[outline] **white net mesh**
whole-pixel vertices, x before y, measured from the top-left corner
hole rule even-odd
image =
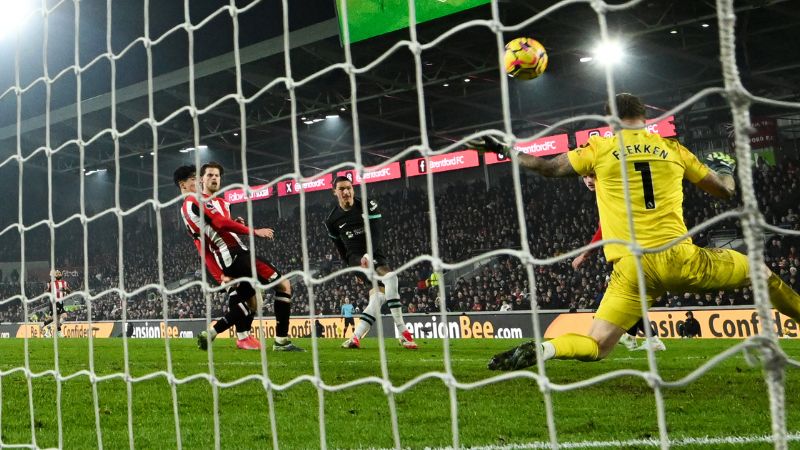
[[[55,234],[76,219],[82,226],[83,274],[90,274],[89,225],[111,213],[116,220],[118,241],[117,262],[117,287],[90,295],[87,287],[70,296],[85,299],[90,331],[94,301],[114,295],[120,298],[122,323],[128,322],[129,299],[146,291],[159,292],[164,323],[170,321],[170,296],[198,287],[204,294],[207,324],[213,319],[214,296],[222,288],[210,288],[205,271],[199,280],[171,289],[166,286],[162,210],[174,210],[183,198],[160,202],[159,136],[172,120],[186,113],[190,116],[195,148],[201,146],[201,117],[226,102],[236,102],[239,111],[242,181],[227,187],[249,190],[247,106],[275,87],[286,86],[293,118],[299,115],[296,90],[332,71],[344,71],[349,79],[354,151],[352,161],[342,162],[310,177],[303,176],[296,119],[291,121],[293,171],[270,181],[272,187],[285,180],[309,181],[320,175],[353,168],[361,172],[365,167],[360,140],[357,76],[368,72],[397,52],[409,51],[413,57],[418,107],[419,142],[392,155],[387,164],[420,154],[427,158],[459,149],[470,139],[491,134],[512,143],[519,139],[512,132],[508,79],[500,72],[503,127],[472,134],[442,149],[430,148],[422,54],[458,33],[473,27],[488,27],[496,36],[498,64],[502,67],[504,33],[525,30],[559,9],[585,2],[597,15],[601,39],[609,39],[606,14],[635,7],[640,1],[612,5],[601,1],[561,1],[516,24],[503,24],[497,0],[491,1],[492,19],[464,22],[424,45],[417,38],[415,1],[409,0],[409,39],[400,41],[361,68],[353,63],[348,26],[342,28],[345,60],[300,80],[293,78],[289,19],[290,1],[282,0],[284,76],[274,78],[248,97],[242,83],[238,17],[260,2],[239,6],[234,0],[200,20],[192,20],[190,0],[184,0],[184,22],[157,36],[150,36],[153,2],[144,0],[144,34],[116,53],[112,44],[112,0],[107,0],[106,51],[85,65],[80,63],[81,1],[43,2],[38,12],[43,19],[43,54],[47,55],[50,16],[72,6],[74,18],[74,63],[51,77],[46,55],[43,59],[43,75],[25,86],[20,83],[20,44],[16,50],[15,82],[0,98],[16,97],[16,154],[0,162],[0,167],[17,164],[19,175],[18,219],[2,231],[3,236],[19,233],[21,249],[21,280],[26,280],[25,234],[42,226],[49,230],[51,266],[57,261]],[[750,271],[762,333],[731,347],[677,381],[663,381],[653,350],[648,351],[648,371],[618,370],[570,384],[552,383],[541,357],[535,372],[524,371],[502,374],[471,383],[460,382],[453,373],[450,337],[443,335],[443,370],[422,374],[401,385],[392,384],[384,341],[379,339],[380,374],[339,384],[326,384],[320,371],[321,354],[317,339],[310,341],[313,372],[279,384],[270,378],[269,359],[262,334],[261,371],[226,383],[217,379],[213,347],[209,348],[207,371],[182,377],[175,375],[170,339],[163,339],[166,357],[163,369],[138,377],[132,376],[129,337],[122,333],[123,365],[119,372],[98,376],[95,338],[88,332],[88,370],[62,375],[58,339],[53,339],[54,369],[41,372],[32,371],[26,335],[23,366],[0,372],[2,378],[21,372],[26,377],[31,443],[21,444],[0,443],[1,448],[39,448],[33,380],[49,376],[56,381],[56,406],[59,448],[64,446],[62,383],[87,376],[91,384],[97,448],[125,446],[103,438],[101,384],[115,379],[125,382],[127,397],[127,447],[136,448],[133,405],[136,384],[158,378],[166,379],[170,386],[173,423],[178,448],[184,447],[178,386],[198,380],[206,380],[212,389],[214,448],[227,447],[220,439],[220,391],[256,380],[264,388],[273,448],[280,448],[274,395],[308,381],[315,387],[318,399],[319,442],[308,446],[326,448],[326,394],[375,383],[386,394],[394,448],[403,448],[395,395],[406,392],[428,379],[441,380],[448,389],[451,447],[461,448],[458,392],[518,378],[534,379],[543,394],[549,442],[532,442],[518,448],[580,448],[634,446],[683,446],[773,442],[776,449],[789,449],[789,442],[800,440],[800,434],[787,432],[783,373],[787,365],[800,367],[800,362],[788,358],[780,349],[773,327],[764,272]],[[80,213],[59,222],[53,217],[54,189],[51,176],[47,178],[48,218],[27,226],[23,217],[25,164],[43,153],[50,175],[53,156],[77,146],[80,170],[85,171],[85,149],[104,136],[112,139],[115,174],[121,173],[120,140],[142,129],[150,129],[153,146],[152,198],[125,210],[120,198],[120,178],[115,177],[113,207],[89,216],[84,176],[80,176]],[[769,437],[670,438],[665,411],[664,390],[687,386],[730,357],[749,350],[757,350],[768,386],[772,433]],[[581,389],[623,376],[641,377],[653,389],[659,434],[657,439],[568,442],[557,430],[552,393]],[[665,118],[706,97],[719,94],[726,96],[734,119],[738,172],[744,208],[711,218],[691,230],[691,235],[725,219],[740,218],[752,267],[759,267],[763,259],[763,231],[800,235],[765,223],[754,194],[748,133],[750,104],[759,103],[797,109],[800,105],[751,95],[742,85],[736,64],[734,26],[736,18],[732,0],[717,0],[720,58],[724,74],[724,87],[705,88],[661,116]],[[195,33],[225,14],[230,16],[233,27],[235,90],[201,108],[196,99]],[[445,263],[440,254],[433,171],[426,174],[431,254],[416,256],[397,269],[402,271],[428,261],[437,273],[466,266],[491,256],[507,255],[523,261],[530,286],[536,286],[535,267],[566,260],[599,243],[546,259],[532,257],[519,168],[515,163],[512,172],[521,250],[499,249],[456,263]],[[160,120],[155,115],[153,48],[182,30],[188,38],[188,103]],[[133,288],[126,285],[124,219],[146,209],[154,211],[157,246],[158,281]],[[126,98],[116,86],[116,61],[140,45],[146,53],[147,117],[125,129],[118,129],[117,105]],[[110,67],[110,123],[84,140],[82,75],[105,59]],[[75,138],[54,147],[50,143],[52,89],[58,80],[72,73],[76,77]],[[301,279],[308,288],[310,321],[316,320],[316,289],[336,277],[359,269],[345,269],[320,278],[311,275],[306,191],[299,192],[302,269],[285,275]],[[30,152],[23,148],[22,96],[41,85],[45,91],[45,145]],[[25,322],[29,322],[31,304],[50,297],[26,291],[24,282],[20,294],[0,301],[0,305],[21,301]],[[609,121],[617,132],[622,126],[617,118],[585,115],[562,120],[530,137],[538,138],[561,126],[585,120]],[[641,299],[646,298],[640,258],[646,251],[634,243],[626,243],[636,256]],[[542,340],[537,301],[532,301],[531,322],[537,340]],[[605,72],[608,99],[615,98],[615,85],[611,66]],[[253,223],[252,201],[247,201],[247,222]],[[348,21],[347,2],[341,2],[339,13]],[[446,321],[445,302],[440,302],[439,320]],[[621,152],[623,177],[627,181],[625,151]],[[362,182],[359,195],[366,199],[369,187]],[[628,212],[631,237],[635,236],[630,206]],[[374,284],[380,279],[372,267],[368,271]],[[199,152],[194,152],[195,165],[203,164]],[[439,295],[445,299],[445,285],[440,283]],[[372,250],[372,238],[367,230],[367,247]],[[380,319],[376,324],[381,337],[384,332]],[[642,313],[647,314],[647,301],[642,301]],[[250,235],[250,248],[255,248],[254,236]],[[0,421],[5,405],[0,400]],[[626,201],[631,202],[626,181]],[[259,284],[254,276],[247,280]]]

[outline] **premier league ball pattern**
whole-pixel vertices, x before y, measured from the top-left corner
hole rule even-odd
[[[539,77],[545,71],[548,61],[548,57],[545,49],[541,43],[533,39],[524,37],[515,39],[507,43],[505,47],[505,70],[511,76],[518,79],[529,80]]]

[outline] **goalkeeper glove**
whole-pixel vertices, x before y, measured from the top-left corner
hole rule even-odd
[[[707,166],[719,174],[732,175],[732,174],[736,167],[736,160],[734,157],[722,152],[713,152],[706,157],[706,162]]]
[[[509,156],[509,149],[492,136],[484,136],[467,142],[467,145],[476,150],[482,153],[490,152],[507,157]]]

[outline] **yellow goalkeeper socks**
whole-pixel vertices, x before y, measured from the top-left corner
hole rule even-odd
[[[788,285],[776,274],[772,273],[767,282],[769,291],[770,301],[777,310],[797,321],[800,321],[800,295],[796,292]]]
[[[578,334],[568,333],[549,341],[555,348],[555,359],[574,359],[582,361],[596,361],[599,356],[599,347],[596,340],[588,336]]]

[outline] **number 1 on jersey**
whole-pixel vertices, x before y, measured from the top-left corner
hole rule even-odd
[[[635,162],[634,165],[635,170],[641,173],[643,193],[644,195],[644,201],[646,209],[655,209],[656,206],[654,194],[654,190],[651,173],[649,162]]]

